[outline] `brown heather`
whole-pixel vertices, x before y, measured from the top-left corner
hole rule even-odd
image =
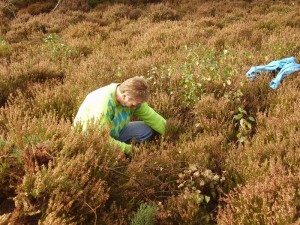
[[[268,173],[264,175],[264,180],[260,182],[256,181],[249,182],[244,186],[238,186],[234,192],[230,193],[226,200],[227,205],[222,209],[220,211],[217,220],[219,224],[295,224],[299,224],[299,211],[298,213],[299,196],[298,189],[299,175],[291,173],[282,168],[280,164],[272,163],[271,161],[270,169]]]
[[[246,1],[166,0],[134,0],[100,1],[96,5],[84,0],[62,1],[55,11],[51,11],[58,1],[6,0],[0,2],[0,224],[130,224],[139,212],[145,221],[151,217],[147,210],[138,211],[143,204],[156,209],[153,224],[299,224],[300,212],[299,186],[300,150],[300,116],[299,71],[287,77],[275,91],[268,86],[273,74],[262,74],[254,81],[247,80],[244,75],[251,66],[265,64],[271,61],[292,56],[300,60],[299,29],[300,25],[299,0],[292,1],[250,0]],[[165,135],[150,143],[134,146],[133,154],[127,158],[117,147],[107,143],[108,131],[98,133],[92,128],[86,136],[70,127],[80,104],[89,92],[112,82],[119,82],[136,75],[142,75],[147,79],[151,89],[149,104],[168,121]],[[250,127],[242,126],[240,121],[233,118],[242,112],[242,120],[249,122]]]

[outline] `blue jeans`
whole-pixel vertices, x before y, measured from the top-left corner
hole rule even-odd
[[[152,135],[154,134],[154,130],[147,125],[142,121],[134,121],[132,122],[131,122],[120,131],[119,136],[119,137],[115,139],[118,140],[122,142],[129,143],[133,140],[134,140],[139,143],[151,140]]]

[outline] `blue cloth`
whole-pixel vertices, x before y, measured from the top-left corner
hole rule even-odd
[[[255,78],[257,73],[266,72],[275,72],[279,70],[280,70],[276,77],[270,82],[270,86],[272,89],[276,89],[284,78],[292,73],[293,73],[300,70],[300,64],[297,64],[294,57],[288,57],[290,58],[285,58],[277,61],[273,61],[270,63],[266,65],[250,67],[252,68],[246,73],[246,77],[250,78],[252,80]]]
[[[154,133],[153,129],[151,128],[142,121],[134,121],[132,122],[131,122],[120,131],[119,135],[116,139],[122,142],[126,142],[127,143],[134,139],[135,141],[139,143],[150,140],[151,138]]]

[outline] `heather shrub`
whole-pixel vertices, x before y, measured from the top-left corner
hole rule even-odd
[[[79,56],[79,50],[70,46],[63,41],[58,35],[54,33],[55,34],[50,34],[43,40],[45,44],[44,50],[46,51],[50,51],[53,57],[56,57],[61,61],[68,58],[73,58]]]
[[[94,7],[98,4],[104,1],[100,0],[89,0],[88,3],[91,7]]]
[[[299,203],[298,193],[299,155],[299,80],[298,73],[288,76],[275,91],[268,86],[274,74],[259,74],[254,81],[246,80],[245,74],[251,67],[289,56],[300,57],[297,24],[299,1],[200,1],[195,0],[173,1],[62,1],[54,11],[46,12],[53,9],[58,1],[5,1],[0,2],[0,59],[0,224],[123,224],[138,223],[165,224],[297,224]],[[133,154],[125,156],[118,148],[107,143],[108,132],[96,132],[93,127],[86,136],[71,128],[72,121],[81,103],[89,92],[113,82],[117,83],[136,75],[145,76],[152,92],[148,104],[167,119],[165,136],[156,136],[152,142],[133,146]]]
[[[163,1],[161,0],[121,0],[122,2],[126,2],[130,4],[141,4],[154,3],[158,3]]]
[[[110,24],[114,22],[120,22],[121,20],[129,17],[129,14],[132,8],[130,6],[123,4],[115,4],[103,13],[103,20],[107,21],[108,24]]]
[[[9,28],[9,17],[8,19],[0,9],[0,31],[2,34],[2,35],[6,33]],[[0,7],[1,9],[1,4]]]
[[[23,67],[18,63],[14,64],[14,72],[12,73],[10,72],[10,68],[3,69],[1,72],[0,89],[2,93],[0,100],[2,107],[7,101],[9,96],[11,95],[15,96],[18,91],[22,91],[24,95],[29,92],[34,83],[39,83],[41,84],[46,83],[50,83],[54,81],[61,82],[64,78],[63,72],[57,69],[55,65],[53,67],[49,67],[52,63],[47,60],[43,60],[38,62],[38,64],[28,64],[27,67]]]
[[[164,138],[169,141],[175,143],[173,142],[177,142],[179,139],[180,135],[186,133],[185,126],[186,121],[182,121],[182,119],[178,116],[176,117],[169,117],[166,124],[165,133]]]
[[[169,155],[169,152],[175,151],[175,147],[168,146],[162,141],[162,146],[169,149],[157,154],[153,151],[157,148],[154,146],[145,146],[137,151],[128,167],[124,168],[125,169],[124,173],[128,179],[124,181],[125,183],[122,188],[124,193],[123,197],[129,200],[136,202],[143,200],[159,198],[161,196],[167,196],[171,194],[170,187],[174,187],[176,180],[179,164],[175,164],[178,154],[172,154],[173,156]]]
[[[270,173],[266,175],[262,181],[254,180],[248,183],[244,186],[239,186],[225,198],[226,205],[220,209],[217,219],[218,224],[291,224],[297,221],[299,217],[299,213],[297,212],[299,197],[296,190],[298,189],[299,177],[296,175],[284,170],[283,167],[277,164],[273,164],[270,169]]]
[[[270,74],[264,74],[258,75],[258,78],[254,80],[255,84],[252,82],[245,82],[240,88],[240,89],[243,94],[243,95],[240,100],[246,109],[252,113],[252,114],[258,112],[264,112],[268,110],[269,109],[276,94],[270,89],[269,85],[270,81],[275,77]]]
[[[278,25],[272,21],[274,20],[272,19],[268,19],[270,20],[263,21],[258,24],[257,23],[257,28],[267,32],[273,32],[277,29]]]
[[[232,120],[233,114],[233,109],[231,108],[231,104],[229,100],[225,98],[217,99],[213,95],[208,95],[202,97],[200,101],[195,105],[193,112],[195,116],[194,121],[194,125],[197,131],[202,132],[214,134],[220,134],[229,135],[229,132],[232,130],[231,123],[227,124]]]
[[[150,67],[147,72],[147,80],[149,85],[151,89],[151,96],[149,102],[155,108],[163,115],[168,118],[172,118],[176,115],[181,114],[185,107],[185,106],[182,107],[181,103],[180,94],[176,90],[179,84],[181,75],[176,72],[177,68],[172,65],[164,65],[159,68],[155,66]]]
[[[88,3],[88,1],[84,0],[63,0],[60,5],[59,4],[57,9],[62,12],[65,12],[71,10],[77,10],[88,11],[90,7]]]
[[[128,18],[132,20],[136,20],[138,19],[143,15],[143,11],[142,10],[138,8],[136,8],[132,9],[129,13],[128,17],[130,17]]]
[[[83,21],[84,22],[80,22],[73,26],[71,26],[64,30],[64,37],[65,37],[70,40],[77,38],[84,39],[91,39],[95,38],[96,35],[100,35],[103,31],[99,25],[95,23]]]
[[[91,215],[96,222],[97,218],[97,209],[103,207],[108,198],[108,193],[109,189],[105,181],[110,175],[107,169],[117,164],[121,152],[108,144],[106,141],[100,141],[107,139],[107,133],[104,135],[97,132],[90,133],[89,137],[85,137],[79,133],[70,130],[70,124],[62,122],[58,126],[54,122],[50,128],[49,123],[41,122],[37,121],[26,129],[29,134],[27,137],[32,147],[26,152],[25,159],[26,171],[22,183],[17,190],[18,196],[15,198],[16,210],[23,212],[23,217],[38,215],[43,223],[48,224],[56,220],[68,223],[74,223],[80,221],[91,221]],[[43,148],[51,158],[45,161],[45,156],[43,157],[44,161],[41,160],[41,148]],[[29,154],[32,150],[35,155],[35,161],[30,160]],[[44,140],[51,140],[47,145],[37,145]],[[42,138],[42,128],[48,123],[46,130]],[[39,130],[35,135],[32,129]],[[8,140],[13,141],[12,136]],[[50,134],[55,131],[55,135]],[[47,139],[47,135],[52,136]],[[40,148],[40,152],[36,151]]]
[[[205,153],[210,152],[210,148],[215,148],[205,140],[202,146],[200,141],[187,145],[182,136],[177,143],[172,145],[164,140],[159,140],[159,144],[156,148],[165,149],[162,151],[156,152],[153,146],[145,145],[135,154],[133,159],[124,173],[125,173],[128,180],[123,186],[124,197],[131,199],[132,204],[139,201],[154,200],[160,202],[157,218],[163,225],[165,221],[182,223],[188,221],[196,221],[196,219],[212,212],[219,194],[219,189],[221,182],[225,179],[220,175],[214,173],[209,169],[205,169],[205,166],[210,166],[214,163],[209,160],[205,161],[203,157],[207,157]],[[212,214],[205,218],[210,221]]]
[[[29,13],[29,14],[33,15],[37,15],[41,13],[47,13],[51,11],[55,6],[55,4],[52,0],[52,2],[38,2],[31,4],[25,8],[23,8],[18,11],[18,15],[23,14]]]
[[[174,9],[170,8],[171,7],[167,5],[169,4],[158,4],[154,6],[153,7],[153,13],[150,17],[153,22],[158,22],[166,20],[172,20],[170,21],[179,20],[180,18],[180,16],[178,12]]]
[[[118,206],[116,202],[114,201],[106,212],[101,213],[101,215],[99,215],[99,221],[104,224],[112,225],[118,223],[116,224],[124,225],[128,224],[128,216],[129,210],[125,207],[121,208],[123,207]]]
[[[58,12],[53,12],[45,14],[35,15],[34,17],[27,13],[19,15],[15,20],[11,21],[11,25],[9,30],[7,34],[8,37],[16,42],[24,37],[28,39],[33,38],[40,43],[41,39],[39,38],[44,38],[45,34],[58,33],[67,28],[71,24],[75,24],[84,20],[85,18],[82,12],[78,11],[69,11],[63,14]],[[34,46],[33,42],[30,46]]]
[[[270,101],[270,109],[263,113],[258,113],[257,116],[256,131],[251,142],[247,143],[244,147],[239,150],[239,155],[232,151],[226,161],[227,169],[236,182],[243,183],[249,180],[257,179],[259,177],[263,177],[265,173],[264,171],[269,168],[269,160],[280,161],[289,171],[298,171],[297,166],[299,159],[296,155],[298,151],[294,144],[298,141],[299,132],[297,128],[298,120],[298,113],[296,109],[298,104],[298,94],[293,84],[287,85],[287,87],[290,91],[289,97],[282,93],[274,96]]]
[[[30,123],[31,118],[21,109],[17,107],[10,115],[7,111],[5,114],[2,110],[1,115],[1,120],[6,120],[11,123],[6,125],[5,129],[1,129],[2,140],[6,143],[1,150],[1,156],[4,156],[1,159],[3,181],[9,181],[10,184],[9,189],[5,189],[1,190],[1,196],[5,195],[5,200],[13,197],[17,195],[17,190],[21,184],[26,170],[31,171],[35,168],[33,159],[28,153],[34,152],[36,148],[32,148],[30,152],[27,146],[34,146],[38,143],[46,139],[47,141],[47,131],[39,133],[42,131],[41,125],[37,120]],[[41,155],[41,152],[37,152],[35,159],[39,161],[39,163],[44,161],[46,159],[45,155]],[[11,218],[20,217],[16,215],[23,215],[23,211],[18,209],[9,217]],[[21,134],[23,138],[17,138],[17,133]],[[27,125],[24,119],[22,122],[20,118],[27,118]],[[52,154],[51,150],[47,149],[47,153]],[[9,170],[5,170],[5,166],[9,166]],[[31,211],[30,205],[28,205],[29,211]],[[48,121],[44,118],[43,122]],[[47,120],[51,120],[50,116]],[[48,133],[50,128],[48,126]],[[34,133],[35,130],[38,133]],[[48,134],[51,136],[53,134]]]
[[[37,0],[21,0],[17,1],[11,0],[5,0],[4,2],[12,4],[17,8],[19,9],[27,6],[31,4],[33,4],[39,1]]]
[[[16,20],[11,21],[11,25],[9,30],[8,30],[6,35],[9,41],[13,43],[18,43],[25,39],[29,40],[32,36],[39,37],[45,32],[47,31],[48,26],[46,22],[42,21],[39,20],[35,18],[31,18],[30,14],[23,14],[19,16],[15,19]]]
[[[225,163],[225,159],[227,158],[227,151],[230,146],[227,142],[226,136],[219,134],[214,133],[213,136],[210,132],[200,134],[194,134],[195,137],[193,142],[191,141],[185,148],[181,147],[180,153],[185,154],[186,160],[192,163],[197,162],[204,166],[204,167],[212,169],[214,171],[221,171]],[[182,144],[184,147],[184,142]]]
[[[289,162],[292,158],[294,162],[298,161],[298,157],[291,156],[298,150],[295,147],[294,143],[297,143],[298,137],[299,132],[297,128],[298,118],[298,113],[296,109],[299,105],[298,96],[296,89],[290,87],[290,95],[288,96],[278,95],[275,101],[279,101],[278,102],[275,107],[270,109],[270,113],[268,117],[262,116],[261,121],[259,125],[259,132],[253,144],[258,146],[264,144],[266,148],[262,148],[261,157],[264,157],[270,154],[276,158],[283,161],[286,166],[293,171],[297,168],[293,167],[294,163]],[[291,104],[289,103],[294,102]],[[289,140],[287,139],[292,138]]]
[[[1,19],[5,17],[13,17],[15,18],[16,16],[17,8],[11,1],[7,0],[0,2],[1,14]]]
[[[178,194],[172,196],[162,203],[159,204],[160,208],[157,217],[160,224],[172,224],[176,223],[181,224],[189,224],[208,223],[212,222],[214,216],[213,212],[215,208],[215,200],[217,199],[219,184],[223,181],[224,177],[221,178],[219,175],[213,173],[208,169],[201,172],[198,170],[196,165],[191,164],[188,169],[184,170],[183,173],[179,173],[177,183],[179,184],[177,189],[181,189]]]
[[[31,104],[32,112],[36,114],[45,114],[50,112],[56,115],[60,118],[71,120],[73,119],[75,114],[78,109],[78,103],[75,97],[76,94],[74,89],[68,89],[65,87],[52,85],[54,86],[52,87],[49,85],[46,90],[43,86],[39,86],[32,90],[33,100],[31,100]],[[38,95],[33,92],[35,91],[40,91]],[[44,90],[44,92],[41,91]]]
[[[0,182],[1,186],[0,191],[1,200],[2,202],[7,204],[9,198],[15,194],[14,192],[16,188],[20,183],[20,182],[19,178],[23,176],[23,172],[24,173],[22,169],[23,165],[22,160],[20,154],[22,153],[16,149],[14,145],[10,143],[1,136],[1,146],[0,144],[1,149],[0,154],[1,154],[0,169]],[[2,215],[4,209],[8,206],[3,205],[3,209],[2,207],[1,213]],[[10,185],[8,186],[5,184],[9,183]]]
[[[297,12],[297,14],[291,15],[287,17],[286,25],[291,27],[294,28],[299,28],[300,26],[300,16]]]

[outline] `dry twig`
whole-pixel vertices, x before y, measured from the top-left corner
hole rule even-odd
[[[56,5],[52,10],[52,12],[55,11],[62,1],[63,0],[58,0],[57,4]]]

